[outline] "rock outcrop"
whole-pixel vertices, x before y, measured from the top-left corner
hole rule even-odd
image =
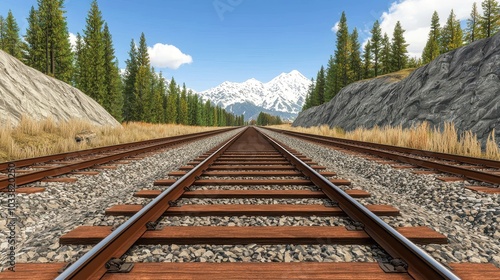
[[[120,126],[119,122],[112,117],[108,112],[95,101],[77,89],[63,82],[48,76],[32,68],[25,65],[15,58],[0,50],[0,124],[10,123],[14,125],[18,123],[22,115],[27,115],[34,119],[43,119],[51,116],[54,120],[82,119],[98,125],[103,125]]]
[[[493,37],[478,41],[440,56],[429,64],[417,69],[404,79],[395,79],[389,75],[369,80],[360,81],[347,86],[329,102],[300,113],[293,125],[307,127],[327,124],[332,127],[337,126],[349,131],[359,127],[371,128],[375,126],[396,126],[401,124],[405,128],[426,121],[435,126],[442,127],[444,122],[453,122],[460,133],[469,130],[476,134],[480,140],[484,142],[491,131],[495,128],[497,142],[500,137],[500,32]]]

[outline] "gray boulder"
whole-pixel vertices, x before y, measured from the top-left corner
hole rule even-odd
[[[8,123],[15,125],[19,122],[22,115],[26,115],[37,120],[44,119],[50,117],[57,121],[73,118],[86,120],[97,125],[105,125],[118,126],[121,124],[116,120],[102,107],[94,100],[77,89],[63,82],[48,76],[32,68],[25,65],[20,61],[6,53],[0,50],[0,122],[3,126]]]
[[[440,56],[430,63],[416,70],[402,80],[395,78],[390,75],[357,82],[347,86],[342,90],[328,103],[302,111],[294,122],[293,126],[311,127],[326,124],[332,127],[337,126],[349,131],[359,127],[371,128],[375,126],[396,126],[401,124],[405,128],[426,121],[434,126],[443,127],[444,122],[453,122],[459,132],[470,130],[484,143],[491,131],[495,128],[497,143],[500,135],[500,32],[493,37],[478,41]]]

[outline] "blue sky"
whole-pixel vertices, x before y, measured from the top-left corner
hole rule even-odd
[[[375,20],[379,20],[384,31],[391,36],[396,21],[400,20],[406,33],[412,55],[420,55],[426,40],[432,12],[437,9],[443,24],[453,7],[458,17],[463,20],[469,16],[473,2],[481,2],[473,0],[397,0],[255,0],[99,0],[98,4],[111,31],[120,67],[124,69],[131,40],[138,41],[141,31],[145,33],[153,64],[157,71],[162,71],[166,77],[174,76],[176,80],[197,91],[209,89],[225,81],[242,82],[250,78],[266,82],[281,73],[296,69],[309,78],[314,77],[320,66],[325,65],[335,46],[335,26],[342,12],[346,12],[349,29],[358,28],[361,43],[370,37],[369,31]],[[69,31],[72,35],[83,31],[91,0],[65,0],[65,7]],[[0,0],[0,15],[6,16],[7,12],[11,9],[21,29],[21,34],[25,33],[30,6],[37,6],[37,0]]]

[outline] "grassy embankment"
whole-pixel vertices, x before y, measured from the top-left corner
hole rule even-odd
[[[120,127],[100,127],[81,120],[71,120],[67,122],[55,122],[51,118],[41,121],[36,121],[24,116],[18,126],[13,127],[2,124],[0,127],[0,162],[66,152],[80,150],[109,145],[152,139],[199,132],[209,130],[218,129],[218,127],[200,127],[165,124],[125,123]],[[84,142],[76,143],[75,139],[75,135],[82,131],[93,131],[97,136],[89,143]]]
[[[339,128],[331,128],[327,125],[316,127],[305,128],[301,127],[292,127],[288,125],[272,126],[276,128],[307,133],[319,135],[378,143],[406,147],[432,151],[462,155],[474,157],[479,157],[500,160],[500,149],[494,138],[494,130],[490,135],[486,144],[486,149],[481,151],[481,145],[476,136],[469,131],[459,135],[454,125],[447,123],[442,130],[431,128],[429,124],[424,122],[418,126],[408,129],[404,129],[400,126],[396,127],[388,127],[368,129],[360,128],[347,132]]]

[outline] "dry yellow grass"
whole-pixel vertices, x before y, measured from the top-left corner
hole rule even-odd
[[[65,122],[56,122],[50,118],[40,121],[36,121],[24,115],[19,123],[16,127],[5,123],[0,126],[0,162],[47,155],[80,150],[103,146],[180,135],[218,129],[218,127],[203,127],[163,124],[133,123],[125,123],[120,127],[107,127],[97,126],[85,121],[79,120],[72,120]],[[83,131],[93,131],[97,136],[89,143],[85,142],[79,143],[75,143],[75,135]]]
[[[360,128],[347,132],[339,128],[331,128],[327,125],[316,127],[305,128],[301,127],[292,127],[288,124],[276,126],[272,127],[288,130],[306,133],[327,136],[378,143],[419,149],[468,156],[500,160],[500,150],[494,135],[494,131],[492,131],[487,141],[485,150],[481,151],[481,145],[476,135],[468,131],[459,136],[454,125],[450,123],[445,123],[443,129],[433,128],[426,122],[415,127],[404,129],[400,126],[394,127],[375,127],[371,129]]]

